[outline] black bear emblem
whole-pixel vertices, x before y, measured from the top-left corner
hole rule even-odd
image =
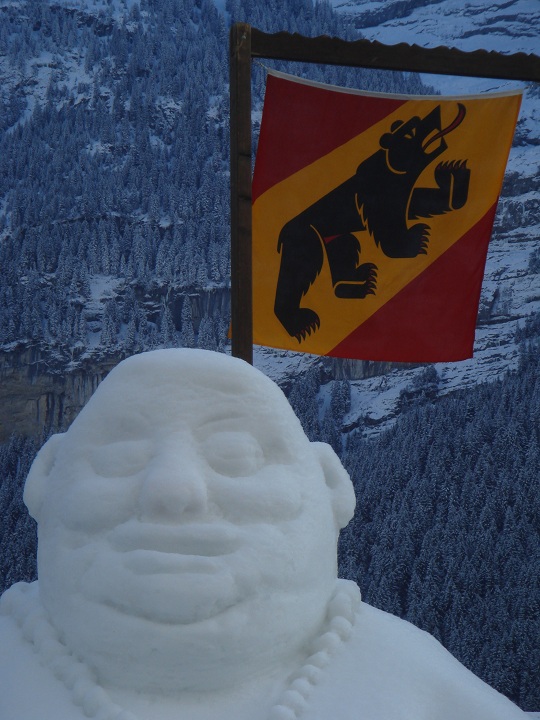
[[[463,207],[467,201],[470,175],[465,161],[439,162],[433,171],[437,188],[414,187],[422,172],[448,148],[444,137],[460,125],[465,116],[465,106],[458,102],[458,112],[452,123],[441,129],[441,106],[437,107],[423,118],[415,116],[406,121],[396,121],[379,140],[380,148],[359,165],[354,175],[285,224],[279,235],[278,250],[281,256],[274,308],[275,314],[289,334],[300,342],[320,326],[319,316],[312,309],[300,307],[302,298],[321,271],[326,252],[335,295],[340,298],[363,298],[376,292],[377,268],[373,263],[360,263],[360,243],[353,233],[367,229],[385,255],[392,258],[411,258],[427,253],[430,226],[423,222],[411,224],[407,221],[443,214]]]

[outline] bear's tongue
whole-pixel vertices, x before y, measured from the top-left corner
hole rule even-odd
[[[445,135],[456,129],[462,122],[466,114],[466,108],[462,103],[458,103],[458,112],[454,120],[445,128],[444,128],[432,136],[428,136],[422,147],[423,151],[426,152],[428,147]]]

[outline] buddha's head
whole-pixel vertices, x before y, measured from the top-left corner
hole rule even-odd
[[[350,479],[332,449],[326,444],[309,442],[282,392],[271,380],[245,362],[221,354],[195,350],[160,350],[128,358],[111,372],[66,433],[53,436],[40,451],[29,473],[24,499],[38,526],[38,570],[41,599],[62,640],[108,684],[161,692],[224,686],[249,673],[263,672],[288,654],[295,653],[319,628],[336,581],[336,544],[339,531],[353,515],[354,495]]]

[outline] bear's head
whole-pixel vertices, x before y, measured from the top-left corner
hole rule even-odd
[[[394,122],[391,127],[391,131],[382,135],[380,139],[380,145],[386,152],[386,159],[389,169],[396,174],[410,174],[416,177],[435,159],[448,148],[444,136],[455,129],[462,121],[465,116],[465,107],[458,102],[458,114],[451,124],[443,129],[441,127],[441,105],[438,106],[423,118],[415,116],[404,122],[399,120]]]

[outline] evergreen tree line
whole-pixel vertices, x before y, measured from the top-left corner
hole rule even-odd
[[[30,517],[22,499],[24,484],[37,449],[33,439],[13,436],[9,442],[0,446],[0,594],[16,582],[21,581],[29,582],[35,579],[37,574],[36,556],[37,552],[37,541],[36,522]]]
[[[343,460],[353,479],[358,500],[355,517],[343,534],[340,547],[341,573],[359,582],[365,601],[406,619],[436,636],[461,662],[524,709],[532,711],[540,708],[540,498],[537,487],[540,468],[540,343],[537,337],[523,342],[520,370],[503,379],[438,400],[410,407],[392,429],[371,442],[358,435],[348,438]]]
[[[152,298],[142,294],[140,288],[127,283],[118,284],[114,295],[102,301],[99,314],[89,305],[94,298],[89,277],[82,266],[75,266],[72,272],[80,278],[79,283],[73,279],[65,284],[59,273],[52,279],[42,279],[36,271],[27,274],[22,283],[0,285],[0,345],[15,342],[37,343],[66,351],[73,360],[97,348],[100,353],[131,354],[160,347],[199,347],[212,350],[223,350],[226,344],[229,322],[218,307],[212,314],[206,314],[199,320],[194,320],[191,296],[187,292],[174,297],[176,302],[170,302],[166,294]],[[173,309],[176,305],[179,309],[173,317]],[[18,313],[9,311],[19,307]]]

